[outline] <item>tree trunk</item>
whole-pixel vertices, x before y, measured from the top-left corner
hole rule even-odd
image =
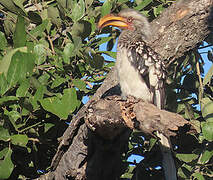
[[[66,179],[81,180],[85,179],[90,180],[118,180],[126,165],[122,163],[122,153],[127,151],[128,139],[132,129],[137,129],[152,136],[154,131],[158,131],[167,136],[174,135],[173,129],[177,131],[178,127],[188,123],[182,118],[179,115],[158,109],[154,105],[129,97],[125,102],[120,99],[120,91],[113,67],[102,85],[97,91],[93,98],[83,107],[79,111],[64,134],[52,163],[50,172],[38,179],[52,179],[61,180]],[[154,35],[152,39],[149,43],[153,49],[170,62],[184,55],[184,53],[196,47],[198,43],[204,40],[210,32],[210,30],[213,26],[213,0],[182,0],[175,3],[161,14],[160,17],[151,23]]]

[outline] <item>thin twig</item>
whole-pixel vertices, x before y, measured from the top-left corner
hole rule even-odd
[[[199,60],[196,64],[197,74],[199,79],[200,89],[200,93],[202,93],[198,96],[200,96],[199,99],[199,103],[200,105],[200,101],[203,95],[203,85],[201,77],[200,69],[199,64]]]
[[[39,42],[37,38],[32,35],[27,29],[26,32],[32,39],[33,39],[37,42]]]
[[[197,48],[199,49],[203,49],[208,47],[212,47],[213,45],[212,44],[205,46]]]
[[[41,142],[36,138],[28,138],[28,140],[35,142]]]
[[[10,16],[10,17],[14,24],[15,22],[16,24],[16,19],[11,15],[5,11],[1,9],[0,8],[0,12],[3,12],[1,13],[8,15],[6,16]]]
[[[51,39],[49,35],[47,35],[48,40],[50,43],[51,49],[53,54],[55,54],[55,52],[53,44]]]
[[[90,82],[86,81],[84,82],[91,88],[93,88],[93,86]]]

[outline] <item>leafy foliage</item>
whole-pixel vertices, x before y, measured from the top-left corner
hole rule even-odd
[[[0,127],[0,179],[34,178],[47,171],[58,144],[57,138],[62,135],[72,118],[84,103],[84,97],[91,97],[97,89],[114,63],[101,55],[105,54],[115,58],[115,53],[110,51],[114,46],[116,37],[120,34],[117,29],[107,28],[101,33],[110,33],[106,36],[98,36],[96,24],[100,17],[111,12],[117,12],[122,8],[130,7],[140,11],[152,20],[158,16],[172,2],[165,0],[146,0],[142,1],[116,0],[97,1],[93,0],[58,0],[54,1],[48,0],[44,1],[14,0],[1,0],[0,5],[0,107],[1,114]],[[213,86],[212,82],[213,66],[204,77],[204,61],[198,48],[173,63],[170,67],[168,84],[168,109],[182,115],[194,125],[198,133],[190,132],[184,127],[181,133],[172,140],[176,146],[175,152],[178,163],[178,175],[183,179],[209,179],[212,175],[212,159],[213,153],[212,149],[213,131],[212,111],[213,107]],[[133,132],[129,142],[129,150],[123,158],[128,168],[121,178],[134,178],[137,174],[148,178],[159,179],[162,175],[160,160],[156,139],[149,139],[141,132]],[[133,155],[144,157],[140,163],[129,162],[128,158]],[[206,53],[211,62],[213,50],[209,48]],[[106,51],[98,49],[103,43],[107,43]],[[206,43],[213,44],[212,38],[207,38]],[[204,45],[200,44],[202,49]]]

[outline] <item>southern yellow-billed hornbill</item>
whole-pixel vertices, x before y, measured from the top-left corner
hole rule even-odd
[[[121,33],[118,40],[117,51],[117,55],[116,62],[115,66],[117,70],[119,82],[123,96],[131,95],[137,98],[140,98],[144,100],[155,104],[158,108],[163,109],[165,102],[164,88],[165,74],[165,67],[164,62],[157,53],[153,51],[153,49],[148,46],[146,42],[149,41],[152,34],[151,30],[150,25],[146,18],[138,12],[134,10],[130,9],[123,9],[119,14],[115,15],[111,14],[107,15],[100,19],[98,25],[99,29],[108,26],[114,26],[123,29]],[[162,139],[160,141],[162,146],[161,147],[163,155],[163,165],[165,176],[167,180],[176,180],[176,171],[173,159],[171,153],[169,140],[162,134],[158,132],[158,136]]]
[[[131,95],[153,103],[159,107],[159,108],[163,108],[164,102],[165,101],[164,94],[164,81],[165,77],[164,64],[162,60],[160,59],[158,54],[154,52],[151,48],[146,45],[146,41],[148,41],[151,35],[151,31],[149,23],[146,18],[136,11],[129,9],[125,9],[117,15],[108,15],[100,19],[98,26],[101,28],[111,25],[123,29],[119,37],[117,51],[116,68],[118,72],[120,86],[121,86],[122,95],[124,96]]]

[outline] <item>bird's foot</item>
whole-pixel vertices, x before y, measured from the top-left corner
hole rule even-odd
[[[127,96],[122,93],[121,95],[121,99],[124,101],[128,100],[127,99]]]

